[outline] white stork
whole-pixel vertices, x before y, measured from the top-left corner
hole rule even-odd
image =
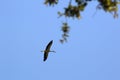
[[[55,51],[50,51],[51,46],[53,42],[53,40],[51,40],[46,47],[47,48],[43,51],[40,52],[44,52],[44,57],[43,61],[46,61],[48,56],[49,52],[54,52],[55,54]]]

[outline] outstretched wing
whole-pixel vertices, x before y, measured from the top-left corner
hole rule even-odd
[[[48,56],[48,53],[50,52],[46,52],[44,53],[44,57],[43,61],[46,61]]]
[[[44,57],[43,61],[46,61],[47,59],[50,48],[53,42],[53,40],[51,40],[46,47],[44,54]]]
[[[45,51],[46,49],[46,51],[50,50],[50,48],[53,42],[53,40],[51,40],[46,47]]]

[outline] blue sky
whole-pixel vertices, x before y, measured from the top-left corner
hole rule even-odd
[[[67,0],[64,2],[60,1],[58,5],[54,7],[50,7],[43,5],[44,0],[1,0],[0,3],[0,59],[0,80],[120,80],[120,18],[116,19],[113,18],[112,15],[101,10],[98,10],[95,16],[92,16],[96,10],[97,2],[93,2],[87,7],[83,13],[81,13],[82,17],[80,20],[74,19],[68,19],[68,22],[71,27],[69,35],[68,42],[64,44],[60,44],[59,40],[61,37],[62,32],[60,30],[62,24],[65,20],[64,16],[58,19],[57,11],[63,11],[63,9],[66,5],[69,0]],[[46,62],[43,62],[43,55],[40,51],[44,49],[46,45],[50,40],[54,40],[54,42],[51,49],[56,51],[58,53],[51,53],[48,58]],[[120,11],[117,12],[120,14]]]

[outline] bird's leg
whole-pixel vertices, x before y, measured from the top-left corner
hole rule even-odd
[[[52,52],[57,53],[54,51],[49,51]]]

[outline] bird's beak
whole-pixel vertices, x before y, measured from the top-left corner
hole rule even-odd
[[[45,51],[40,51],[43,52]]]

